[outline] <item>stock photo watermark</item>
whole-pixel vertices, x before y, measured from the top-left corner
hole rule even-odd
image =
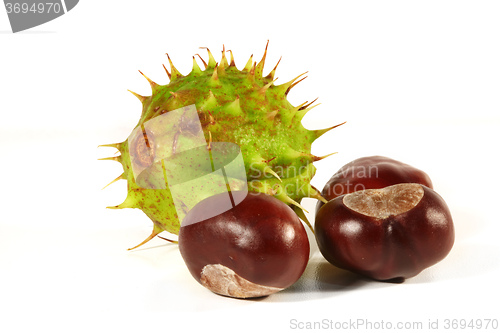
[[[80,0],[50,0],[46,1],[28,0],[4,0],[5,7],[10,23],[13,34],[14,33],[26,30],[53,20],[65,14],[74,8]]]
[[[489,331],[498,330],[500,326],[497,318],[467,318],[431,319],[410,321],[378,320],[373,320],[364,318],[360,318],[345,320],[334,320],[325,318],[320,320],[314,321],[301,320],[293,318],[289,320],[288,328],[292,330],[324,330],[337,331],[358,330],[362,332],[381,330],[413,331],[417,330],[444,330],[455,331],[459,330],[464,331],[476,330]]]

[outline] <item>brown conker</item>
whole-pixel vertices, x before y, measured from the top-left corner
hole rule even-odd
[[[249,192],[240,203],[217,215],[213,214],[217,207],[222,207],[227,199],[228,193],[217,194],[201,201],[188,212],[181,225],[178,239],[180,252],[191,274],[198,282],[215,293],[236,298],[249,298],[266,296],[288,287],[297,281],[305,270],[309,257],[309,240],[305,229],[295,212],[288,206],[272,196],[261,193]]]
[[[386,187],[382,189],[368,189],[340,196],[326,203],[317,213],[315,223],[315,233],[319,249],[327,261],[336,266],[379,280],[400,280],[412,277],[446,257],[454,244],[454,228],[451,214],[444,200],[433,190],[420,184],[412,183],[404,183]]]

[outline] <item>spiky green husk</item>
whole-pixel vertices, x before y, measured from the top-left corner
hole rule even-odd
[[[259,63],[253,62],[252,56],[241,71],[236,68],[232,54],[229,62],[223,49],[221,61],[217,63],[208,48],[208,63],[202,60],[206,69],[201,70],[193,56],[193,70],[184,76],[175,68],[170,59],[170,72],[165,68],[171,83],[160,86],[145,76],[152,88],[152,96],[143,96],[133,93],[142,102],[142,113],[136,128],[141,128],[147,121],[166,113],[195,103],[206,142],[229,142],[237,144],[240,148],[244,161],[249,190],[267,193],[292,206],[301,218],[305,219],[300,202],[303,197],[310,197],[325,201],[310,182],[316,170],[312,163],[323,158],[311,155],[311,144],[324,133],[336,126],[320,130],[308,130],[302,126],[301,121],[305,114],[314,107],[306,102],[298,106],[292,106],[287,99],[287,95],[292,87],[302,80],[302,74],[290,81],[280,85],[274,85],[274,76],[277,65],[267,76],[263,76],[263,70],[268,47]],[[139,208],[154,222],[153,233],[140,246],[162,231],[178,234],[180,224],[168,185],[162,189],[144,188],[138,185],[131,169],[130,143],[130,139],[123,142],[106,146],[113,146],[121,152],[121,156],[110,158],[119,161],[125,171],[115,180],[126,179],[128,183],[128,193],[124,202],[111,208]],[[150,172],[150,182],[164,181],[160,166]],[[176,141],[176,145],[188,144],[189,136],[181,134]],[[175,147],[156,147],[156,149],[170,150],[169,155]]]

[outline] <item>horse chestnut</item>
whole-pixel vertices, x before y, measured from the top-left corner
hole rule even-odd
[[[308,237],[305,229],[295,212],[288,206],[272,196],[261,193],[250,192],[237,204],[230,207],[218,215],[215,210],[225,206],[229,193],[223,193],[212,196],[200,202],[189,211],[182,222],[179,234],[179,246],[180,252],[192,276],[201,284],[215,293],[236,298],[249,298],[266,296],[288,287],[297,281],[304,271],[308,262],[310,249]]]
[[[424,172],[412,166],[390,158],[382,156],[370,156],[357,159],[345,165],[334,174],[324,187],[321,193],[324,198],[329,201],[339,196],[360,190],[369,189],[378,189],[401,183],[418,183],[433,189],[432,183],[428,175]],[[318,201],[316,212],[323,206],[324,202]]]
[[[367,189],[340,196],[328,202],[316,213],[315,232],[319,249],[327,261],[336,266],[379,280],[403,279],[412,277],[446,257],[454,244],[454,228],[450,212],[444,200],[433,190],[420,184],[412,183],[404,183],[386,187],[382,189]]]

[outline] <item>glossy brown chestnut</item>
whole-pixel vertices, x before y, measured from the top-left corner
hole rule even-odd
[[[309,257],[309,241],[304,227],[294,211],[281,201],[267,194],[250,192],[239,204],[224,212],[209,218],[204,218],[207,213],[222,205],[227,198],[227,193],[218,194],[201,201],[187,214],[182,223],[179,235],[179,246],[180,252],[189,270],[195,279],[205,287],[218,294],[239,298],[248,298],[266,296],[288,287],[297,281],[305,270]]]
[[[426,186],[432,189],[433,187],[431,180],[426,173],[412,166],[390,158],[382,156],[369,156],[357,159],[345,165],[333,175],[324,187],[321,193],[324,198],[329,201],[339,196],[360,190],[369,189],[377,189],[401,183],[418,183]],[[323,202],[319,201],[316,208],[317,213],[323,204]]]
[[[454,241],[454,228],[450,212],[444,200],[433,190],[420,184],[412,183],[403,183],[379,189],[370,189],[356,192],[335,198],[323,206],[316,215],[315,232],[319,248],[324,257],[333,265],[379,280],[406,279],[414,276],[445,258],[452,248]]]

